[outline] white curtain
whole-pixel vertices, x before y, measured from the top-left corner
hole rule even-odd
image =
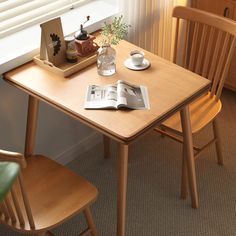
[[[167,59],[171,59],[171,46],[173,41],[172,36],[174,32],[173,26],[172,11],[174,6],[179,5],[188,5],[191,0],[128,0],[130,1],[123,0],[121,6],[121,10],[127,23],[131,25],[129,29],[128,40],[133,43],[147,50]]]

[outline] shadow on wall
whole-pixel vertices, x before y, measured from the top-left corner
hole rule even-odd
[[[22,92],[14,87],[9,85],[1,79],[0,82],[0,149],[8,149],[14,151],[18,151],[22,152],[24,148],[25,127],[26,123],[27,103],[27,95]]]
[[[76,155],[68,157],[68,162],[79,155],[81,151],[76,149],[87,150],[91,141],[91,146],[95,145],[93,139],[98,139],[98,135],[93,135],[95,132],[86,126],[44,103],[40,103],[36,141],[35,152],[47,155],[54,159],[60,159],[60,162],[66,163],[67,161],[61,159],[66,159],[67,155]],[[0,148],[14,151],[23,152],[24,148],[25,132],[27,116],[27,108],[28,98],[27,94],[5,82],[4,80],[0,79]],[[86,148],[82,146],[86,144]]]

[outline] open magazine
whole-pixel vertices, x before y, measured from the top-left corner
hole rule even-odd
[[[86,109],[117,109],[121,108],[140,109],[150,109],[147,87],[143,86],[139,86],[130,84],[126,81],[118,80],[115,85],[109,85],[103,86],[91,85],[87,88],[86,99],[84,107]]]

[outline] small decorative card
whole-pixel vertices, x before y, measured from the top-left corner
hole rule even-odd
[[[60,18],[56,18],[54,19],[41,24],[41,38],[40,55],[40,59],[42,60],[46,60],[53,64],[55,66],[59,66],[59,65],[64,63],[65,62],[66,54],[66,50],[63,31],[62,27],[61,20]]]

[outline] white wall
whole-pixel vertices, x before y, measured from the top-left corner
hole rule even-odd
[[[37,134],[35,152],[47,155],[54,159],[56,159],[62,163],[66,163],[101,141],[101,135],[86,126],[48,105],[44,103],[40,102]],[[0,79],[0,149],[5,149],[14,151],[23,152],[24,148],[25,131],[27,115],[27,108],[28,98],[27,94]]]

